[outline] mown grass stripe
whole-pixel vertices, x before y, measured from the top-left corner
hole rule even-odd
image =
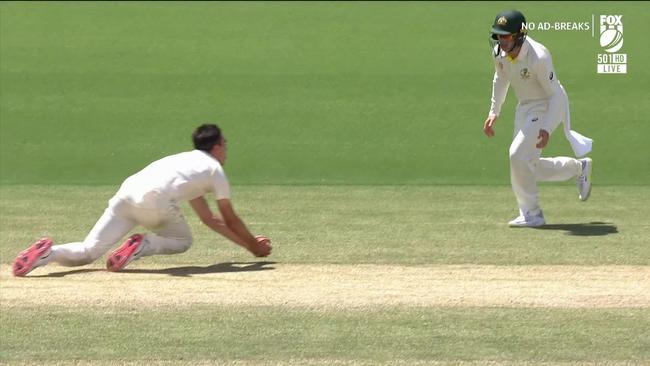
[[[60,360],[126,360],[137,362],[175,360],[183,362],[217,360],[277,361],[285,364],[305,359],[376,363],[420,361],[569,362],[650,362],[650,309],[590,310],[479,308],[452,309],[445,308],[389,309],[324,312],[277,307],[221,306],[200,306],[188,308],[147,309],[134,305],[102,310],[81,308],[2,309],[2,362]]]

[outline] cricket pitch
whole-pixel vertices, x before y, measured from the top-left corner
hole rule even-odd
[[[148,266],[143,263],[135,263],[122,273],[112,273],[98,267],[67,268],[54,265],[37,269],[26,278],[14,278],[8,265],[0,266],[0,301],[3,308],[29,307],[42,305],[108,307],[118,306],[147,307],[208,305],[228,306],[233,305],[298,307],[330,309],[402,306],[411,307],[533,307],[558,308],[650,308],[650,266],[565,266],[551,265],[529,266],[453,265],[427,266],[361,265],[328,265],[286,264],[271,262],[252,262],[247,263],[224,263],[206,266]]]

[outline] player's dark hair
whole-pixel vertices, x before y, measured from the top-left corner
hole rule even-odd
[[[215,124],[204,124],[200,126],[193,132],[192,137],[195,149],[205,151],[210,151],[213,147],[215,145],[219,143],[221,138],[221,131],[219,127]]]

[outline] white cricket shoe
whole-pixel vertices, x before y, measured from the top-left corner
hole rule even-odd
[[[577,186],[579,194],[579,198],[581,201],[585,201],[589,198],[591,191],[591,176],[593,163],[591,158],[587,158],[583,159],[579,159],[582,166],[582,171],[581,175],[577,179]]]
[[[524,214],[520,214],[519,216],[508,223],[509,227],[539,227],[545,225],[545,221],[543,213],[540,209],[537,214],[531,214],[530,211]]]

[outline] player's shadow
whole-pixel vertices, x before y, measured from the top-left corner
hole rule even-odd
[[[136,268],[130,269],[126,269],[117,273],[159,274],[182,277],[189,277],[193,275],[220,273],[247,272],[273,270],[276,268],[271,266],[277,262],[265,261],[258,262],[228,262],[204,266],[189,266],[173,267],[161,269],[140,269]],[[44,275],[31,275],[28,277],[64,277],[70,275],[80,274],[94,272],[107,271],[104,269],[87,268],[51,273]]]
[[[617,234],[618,232],[617,226],[611,223],[599,222],[592,222],[588,223],[562,224],[549,224],[536,228],[540,230],[562,230],[567,231],[566,235],[585,236],[601,236],[613,234]]]
[[[277,262],[265,261],[261,261],[259,262],[228,262],[205,266],[190,266],[174,267],[162,269],[137,269],[139,268],[127,269],[117,273],[161,274],[182,277],[188,277],[193,275],[223,273],[248,272],[274,270],[276,268],[271,266]]]
[[[67,271],[55,272],[47,274],[41,275],[36,275],[30,274],[25,278],[53,277],[64,277],[70,275],[81,274],[86,273],[97,272],[106,271],[102,269],[86,268],[83,269],[69,270]]]

